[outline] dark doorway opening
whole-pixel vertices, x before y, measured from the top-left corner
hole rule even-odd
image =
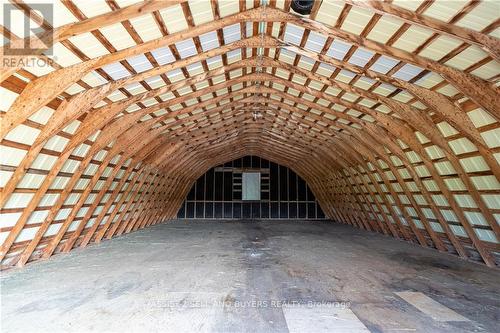
[[[212,168],[196,181],[178,212],[178,218],[201,219],[298,219],[324,219],[325,216],[314,195],[304,180],[293,171],[286,167],[255,156],[246,156]],[[243,173],[260,173],[260,200],[244,200],[243,195]]]

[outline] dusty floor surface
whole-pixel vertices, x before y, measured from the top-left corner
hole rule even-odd
[[[289,332],[291,320],[301,326],[301,319],[288,317],[297,312],[293,307],[306,305],[318,319],[318,329],[312,326],[308,332],[318,332],[322,314],[327,306],[349,308],[370,332],[500,332],[500,272],[384,236],[326,222],[285,221],[197,222],[173,221],[64,255],[58,255],[47,261],[31,264],[23,269],[3,272],[1,278],[1,332],[8,332],[105,332]],[[469,320],[460,322],[446,322],[433,319],[394,293],[417,290]],[[338,331],[353,332],[347,329]]]

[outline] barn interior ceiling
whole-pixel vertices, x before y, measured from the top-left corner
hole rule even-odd
[[[246,155],[255,155],[290,168],[307,181],[326,215],[335,221],[378,232],[495,267],[500,264],[500,133],[499,124],[500,34],[499,3],[492,1],[315,1],[310,14],[300,15],[291,8],[291,1],[251,1],[183,0],[155,1],[115,0],[101,1],[54,1],[54,22],[49,22],[20,0],[11,2],[21,15],[27,15],[54,40],[51,52],[41,50],[33,56],[15,56],[14,65],[1,67],[1,194],[0,256],[2,268],[19,265],[119,235],[175,217],[193,182],[212,167]],[[2,33],[11,47],[23,44],[22,26],[2,27]],[[14,57],[1,52],[3,65]],[[22,66],[35,56],[37,65]]]

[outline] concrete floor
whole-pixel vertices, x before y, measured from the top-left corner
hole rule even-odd
[[[58,255],[47,261],[34,263],[22,269],[3,272],[1,278],[1,332],[13,332],[108,331],[115,332],[324,332],[500,332],[500,275],[499,271],[377,234],[327,222],[287,221],[204,221],[172,221],[64,255]],[[439,311],[429,314],[416,308],[395,293],[407,291],[421,292],[467,321],[444,321]]]

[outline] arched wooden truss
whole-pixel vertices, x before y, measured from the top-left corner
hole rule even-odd
[[[51,66],[36,68],[17,66],[3,67],[0,77],[2,89],[1,120],[2,177],[0,258],[3,268],[42,258],[136,230],[174,217],[192,183],[210,167],[246,155],[257,155],[292,168],[309,183],[326,214],[335,221],[382,233],[495,266],[499,265],[500,213],[500,116],[498,86],[500,76],[499,3],[488,1],[455,2],[429,1],[316,1],[311,14],[306,17],[292,13],[289,1],[219,1],[215,0],[123,1],[114,0],[89,2],[65,1],[55,3],[56,17],[63,18],[65,23],[53,26],[32,12],[32,19],[54,37],[56,57]],[[25,42],[5,26],[2,31],[13,46]],[[30,7],[21,1],[11,1],[28,15]],[[44,61],[53,56],[41,53],[35,56]],[[254,111],[263,116],[254,119]]]

